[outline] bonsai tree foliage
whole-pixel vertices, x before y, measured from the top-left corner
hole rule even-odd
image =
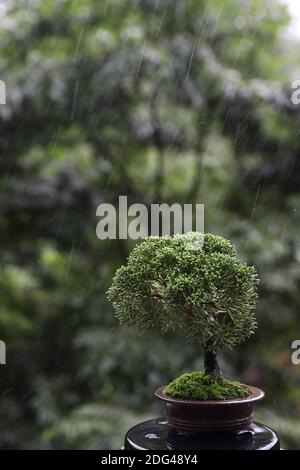
[[[153,329],[163,333],[178,329],[183,330],[187,339],[195,341],[202,345],[204,352],[205,376],[214,380],[222,379],[217,359],[217,351],[222,348],[230,349],[250,336],[256,328],[255,311],[257,296],[258,277],[255,269],[237,260],[235,247],[228,241],[222,237],[209,234],[204,235],[196,232],[190,232],[183,235],[156,237],[150,237],[134,248],[128,259],[127,265],[118,268],[107,296],[114,306],[117,317],[122,325],[129,327],[137,327],[142,333]]]

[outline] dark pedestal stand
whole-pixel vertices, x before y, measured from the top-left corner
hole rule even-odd
[[[135,426],[128,431],[125,438],[124,445],[124,450],[224,450],[280,450],[280,444],[279,439],[274,431],[262,424],[254,422],[248,430],[237,433],[203,433],[196,435],[187,437],[180,435],[173,429],[169,427],[165,418],[158,418],[143,422]]]

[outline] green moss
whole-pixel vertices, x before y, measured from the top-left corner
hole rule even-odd
[[[207,375],[203,372],[193,372],[191,373],[186,373],[177,378],[168,385],[165,389],[165,393],[172,398],[198,400],[225,400],[230,399],[245,398],[250,395],[249,389],[244,385],[238,382],[225,380],[222,376],[215,381],[211,376]]]

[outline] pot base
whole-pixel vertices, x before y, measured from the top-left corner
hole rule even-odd
[[[124,442],[124,450],[162,450],[166,451],[175,450],[280,450],[280,444],[279,439],[275,432],[265,425],[256,422],[252,423],[248,430],[238,433],[204,433],[187,437],[179,434],[172,428],[170,428],[165,418],[156,418],[138,424],[131,428],[127,433]]]

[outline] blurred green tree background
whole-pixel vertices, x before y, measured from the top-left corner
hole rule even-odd
[[[205,203],[206,232],[224,235],[237,245],[239,257],[256,266],[262,279],[258,312],[259,329],[255,337],[221,360],[226,375],[265,388],[267,397],[257,416],[279,432],[285,447],[300,448],[300,367],[291,364],[291,342],[300,338],[300,247],[299,236],[300,168],[299,109],[291,103],[291,81],[300,77],[298,44],[282,32],[289,20],[286,10],[277,0],[189,0],[70,0],[4,0],[0,1],[1,29],[0,77],[7,85],[7,105],[0,105],[0,218],[1,260],[0,283],[0,333],[7,346],[7,366],[0,366],[0,448],[119,448],[125,430],[142,418],[163,413],[151,394],[153,390],[183,372],[202,368],[201,351],[194,344],[185,345],[182,338],[172,334],[163,340],[153,334],[139,339],[134,331],[121,331],[105,295],[115,269],[124,262],[134,242],[126,240],[99,241],[96,236],[96,207],[103,202],[117,203],[119,195],[127,195],[129,202]]]

